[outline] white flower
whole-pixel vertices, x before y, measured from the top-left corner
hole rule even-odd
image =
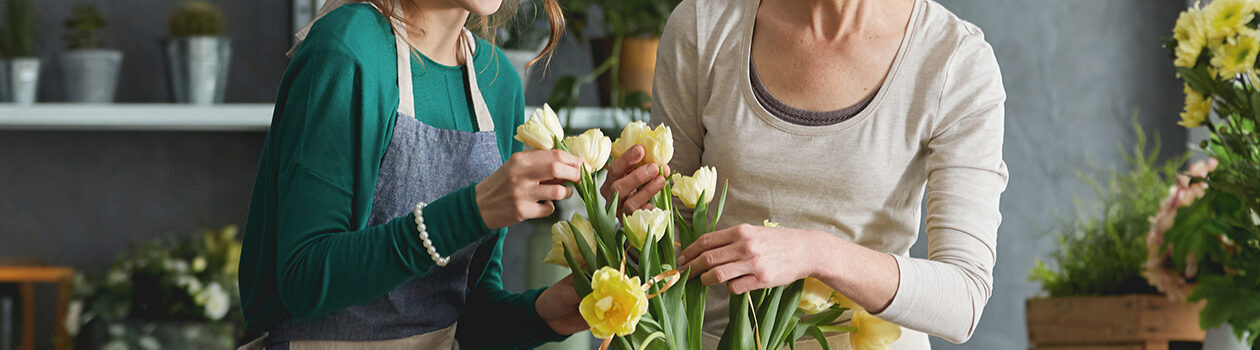
[[[207,261],[205,257],[201,256],[198,256],[192,260],[192,269],[194,273],[199,273],[205,270],[207,266]]]
[[[225,316],[229,309],[229,297],[224,289],[216,282],[211,282],[203,292],[205,296],[204,308],[206,317],[216,321],[221,319]]]
[[[83,304],[83,300],[74,300],[68,305],[63,325],[69,335],[74,336],[79,333],[81,324],[80,322],[80,318],[82,314]]]

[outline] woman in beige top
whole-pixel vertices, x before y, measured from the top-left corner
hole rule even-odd
[[[670,168],[688,175],[702,165],[717,168],[720,182],[730,181],[727,210],[716,230],[681,253],[681,260],[701,273],[704,284],[724,284],[736,293],[784,284],[809,276],[816,277],[879,317],[904,327],[902,337],[892,348],[926,349],[928,333],[958,344],[970,339],[992,290],[1000,196],[1008,180],[1002,152],[1005,95],[996,58],[980,30],[931,0],[685,0],[671,15],[660,45],[654,83],[653,120],[672,127],[676,150]],[[636,148],[611,164],[607,192],[622,192],[626,211],[646,207],[647,199],[664,185],[653,164],[635,168],[643,153]],[[704,329],[713,335],[722,332],[726,321],[726,288],[712,288]],[[907,254],[917,237],[925,191],[929,259],[911,258]],[[831,337],[832,347],[848,348],[843,334]],[[763,218],[779,222],[784,228],[759,227]]]

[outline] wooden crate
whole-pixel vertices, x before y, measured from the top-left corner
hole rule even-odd
[[[1026,301],[1026,317],[1030,347],[1039,350],[1167,350],[1171,341],[1203,341],[1206,333],[1198,327],[1199,313],[1203,307],[1202,303],[1171,302],[1161,295],[1127,295],[1126,296],[1100,297],[1034,298]]]

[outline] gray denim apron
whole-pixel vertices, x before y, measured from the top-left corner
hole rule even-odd
[[[268,349],[450,349],[455,347],[455,328],[465,303],[468,290],[476,281],[486,263],[490,249],[499,241],[495,233],[451,254],[449,264],[444,267],[434,266],[427,275],[412,278],[382,297],[319,317],[285,320],[273,328],[263,341]],[[415,118],[411,79],[410,48],[402,38],[396,36],[400,101],[392,137],[381,163],[368,225],[378,225],[411,212],[416,201],[429,203],[449,193],[484,179],[502,165],[492,118],[478,86],[474,70],[471,65],[475,40],[466,29],[462,47],[467,82],[478,125],[478,132],[441,129],[423,124]]]

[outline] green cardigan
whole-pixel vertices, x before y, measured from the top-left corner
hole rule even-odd
[[[381,297],[409,278],[426,274],[434,265],[420,241],[411,213],[377,226],[367,226],[380,164],[391,138],[398,101],[395,41],[387,21],[369,4],[345,5],[319,20],[295,54],[282,81],[271,126],[262,153],[246,226],[239,281],[247,327],[265,332],[284,319],[316,316]],[[564,338],[550,329],[535,312],[534,303],[542,289],[516,294],[505,291],[501,283],[503,230],[488,230],[480,216],[473,186],[464,187],[427,205],[424,214],[429,235],[440,254],[447,255],[491,233],[500,238],[487,265],[470,292],[456,335],[463,348],[525,348]],[[438,128],[474,131],[476,125],[461,68],[441,65],[425,57],[411,58],[416,110],[419,121]],[[524,99],[519,77],[499,48],[479,38],[473,61],[484,98],[494,119],[500,153],[504,160],[524,146],[512,139],[516,126],[524,122]]]

